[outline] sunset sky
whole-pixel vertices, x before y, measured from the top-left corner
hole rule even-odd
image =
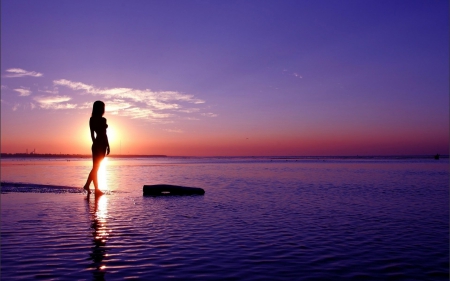
[[[24,1],[1,0],[1,152],[13,153],[36,149],[37,153],[89,154],[91,142],[88,123],[94,100],[105,101],[112,154],[162,154],[175,156],[366,155],[428,155],[449,153],[449,4],[447,0],[425,1],[320,1],[210,1],[206,0],[152,1],[66,1],[62,0]]]

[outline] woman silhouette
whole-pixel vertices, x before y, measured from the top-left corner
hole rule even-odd
[[[97,173],[101,163],[105,156],[110,154],[110,148],[108,138],[106,132],[107,126],[107,120],[103,117],[102,117],[105,111],[105,104],[101,101],[94,101],[92,113],[89,123],[91,138],[93,142],[92,149],[93,167],[87,179],[84,189],[87,191],[88,195],[90,194],[90,189],[89,191],[90,183],[93,181],[95,189],[95,195],[101,195],[104,193],[98,189],[98,184]]]

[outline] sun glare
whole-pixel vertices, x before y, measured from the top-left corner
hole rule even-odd
[[[113,127],[108,127],[107,131],[108,139],[110,143],[114,143],[116,139],[116,132]]]
[[[109,190],[107,185],[106,168],[108,160],[108,159],[106,156],[102,161],[99,168],[98,173],[98,179],[99,189],[102,190]]]

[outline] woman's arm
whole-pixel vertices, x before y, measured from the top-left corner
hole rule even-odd
[[[106,139],[107,149],[107,155],[111,154],[110,153],[110,147],[108,138],[107,133],[105,135]],[[107,120],[104,118],[103,118],[107,129],[108,126],[107,123]],[[105,131],[106,132],[106,128]]]
[[[107,150],[107,155],[111,154],[110,153],[110,148],[109,141],[107,135],[106,136]]]

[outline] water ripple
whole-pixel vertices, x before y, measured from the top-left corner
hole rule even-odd
[[[275,163],[233,164],[226,167],[220,164],[210,165],[204,164],[159,166],[135,165],[114,170],[117,184],[124,187],[96,200],[75,192],[56,192],[40,193],[36,184],[25,192],[10,191],[1,194],[2,210],[1,246],[2,279],[111,280],[133,279],[264,280],[448,280],[449,245],[448,174],[447,166],[420,166],[416,163],[392,164],[351,162],[347,165],[332,163]],[[207,192],[205,196],[171,197],[142,197],[141,183],[130,181],[133,174],[144,178],[146,184],[163,182],[203,187]]]

